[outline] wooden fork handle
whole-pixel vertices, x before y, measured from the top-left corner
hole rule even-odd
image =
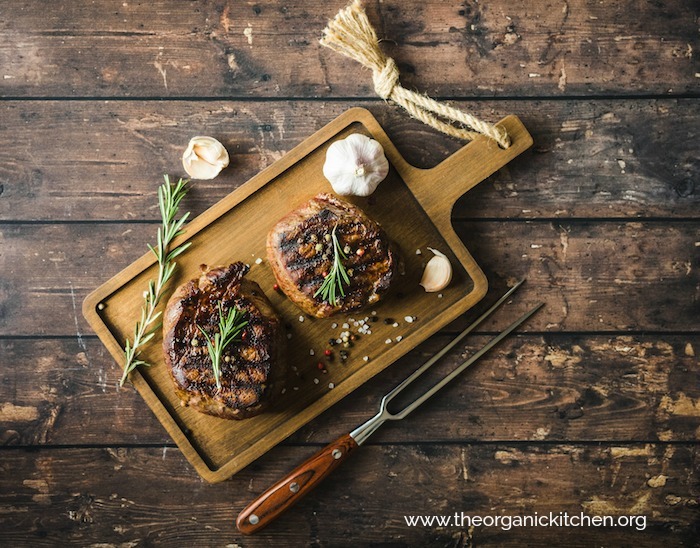
[[[236,519],[236,525],[239,531],[245,534],[253,534],[264,527],[297,502],[315,487],[329,474],[343,462],[358,445],[349,433],[342,436],[319,451],[296,468],[286,477],[269,488],[243,510]]]

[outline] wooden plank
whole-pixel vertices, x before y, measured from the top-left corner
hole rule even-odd
[[[372,440],[378,443],[394,443],[484,441],[639,441],[695,441],[700,433],[700,379],[696,354],[700,348],[700,335],[655,335],[637,336],[548,334],[519,336],[508,339],[415,414],[403,425],[387,425]],[[133,388],[116,388],[122,371],[97,339],[0,339],[0,362],[7,365],[0,374],[0,445],[26,446],[88,444],[96,445],[170,444],[170,438]],[[450,335],[434,336],[289,438],[289,443],[324,443],[364,422],[378,405],[378,399],[450,340]],[[455,367],[464,356],[472,353],[488,341],[488,337],[476,335],[448,355],[436,369],[417,384],[428,388],[437,377]],[[314,378],[291,380],[303,386]]]
[[[695,263],[698,222],[523,222],[476,221],[455,223],[457,233],[487,274],[492,290],[492,298],[504,290],[506,281],[527,278],[529,282],[521,289],[513,307],[513,314],[523,313],[542,299],[547,307],[528,322],[525,331],[698,331],[698,317],[695,297],[698,285],[698,270]],[[153,241],[156,226],[125,223],[54,224],[0,224],[1,257],[3,277],[0,281],[0,336],[33,335],[62,336],[81,336],[90,332],[80,313],[80,304],[88,293],[142,255],[147,241]],[[492,331],[506,327],[508,318],[501,315],[488,322],[484,328]],[[407,258],[423,261],[427,255],[417,256],[413,249],[403,250]],[[420,317],[420,310],[406,312]]]
[[[0,220],[154,220],[158,217],[155,193],[164,173],[184,175],[180,158],[188,140],[197,133],[219,137],[231,153],[232,165],[213,181],[197,181],[186,201],[186,207],[196,215],[225,196],[339,114],[356,104],[352,102],[180,102],[4,101],[0,107],[5,124],[0,125],[0,136],[5,144],[0,154]],[[455,102],[494,122],[509,113],[518,114],[535,139],[535,148],[513,162],[459,200],[453,212],[457,218],[610,217],[696,217],[700,209],[700,193],[695,182],[700,178],[700,164],[695,160],[700,104],[692,100],[604,100],[596,101],[552,101]],[[367,104],[408,162],[423,168],[432,167],[458,149],[461,144],[409,118],[397,108],[376,101]],[[56,133],[73,146],[55,147]]]
[[[595,545],[691,546],[696,539],[699,456],[695,445],[637,444],[608,444],[597,445],[487,444],[364,446],[309,497],[257,536],[244,538],[234,529],[233,519],[246,502],[315,449],[311,447],[279,447],[231,481],[211,486],[199,481],[180,454],[167,448],[45,449],[35,452],[3,450],[0,480],[0,508],[3,514],[0,542],[14,546],[52,546],[58,544],[128,543],[220,545],[224,542],[250,546],[327,544],[334,546],[382,544],[413,546],[570,546],[579,547]],[[407,527],[404,515],[546,515],[550,513],[576,515],[644,516],[646,520],[629,527],[542,527],[505,530],[495,527]]]
[[[580,222],[504,223],[470,222],[456,223],[457,234],[465,241],[490,280],[527,279],[529,288],[519,299],[513,314],[524,313],[535,301],[547,302],[546,311],[528,323],[528,329],[567,331],[633,331],[649,329],[695,331],[700,327],[697,305],[698,282],[700,273],[696,267],[696,251],[699,232],[694,223],[653,222],[605,223],[587,220]],[[484,329],[499,329],[505,323],[493,317],[484,324]]]
[[[3,68],[2,94],[6,96],[99,96],[324,97],[374,96],[370,75],[353,62],[319,46],[318,41],[327,22],[347,1],[324,2],[316,0],[292,7],[282,2],[249,4],[219,0],[203,5],[162,0],[142,4],[95,2],[83,7],[65,0],[56,3],[49,14],[41,0],[30,0],[3,20],[0,29],[0,64]],[[497,0],[486,3],[415,2],[407,6],[397,0],[368,3],[368,10],[386,52],[398,61],[404,86],[442,96],[552,96],[588,94],[655,94],[699,92],[696,15],[691,2],[676,0],[640,7],[634,0],[594,3],[576,0],[559,3]]]

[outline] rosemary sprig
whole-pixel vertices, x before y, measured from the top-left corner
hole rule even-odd
[[[343,287],[343,283],[349,285],[350,281],[346,269],[340,259],[346,260],[347,257],[341,248],[336,234],[337,224],[333,229],[331,236],[332,236],[334,255],[333,265],[318,290],[314,294],[314,298],[320,294],[323,300],[327,302],[332,306],[336,306],[337,302],[337,292],[344,298],[345,294]]]
[[[219,302],[219,319],[218,330],[212,338],[201,326],[197,325],[197,327],[204,336],[207,342],[208,353],[212,361],[212,367],[216,383],[218,389],[222,389],[220,380],[221,374],[220,364],[222,355],[225,348],[239,336],[244,328],[248,323],[243,314],[235,306],[231,308],[225,316],[223,310],[221,302]]]
[[[144,345],[151,340],[160,324],[156,321],[161,315],[163,311],[156,312],[165,285],[172,276],[176,266],[174,259],[186,250],[189,246],[190,242],[183,244],[172,250],[168,250],[172,240],[182,233],[182,228],[189,216],[189,212],[185,213],[179,220],[175,220],[181,200],[187,194],[186,180],[179,179],[177,185],[171,185],[168,175],[164,175],[165,182],[158,188],[158,198],[162,221],[162,225],[158,230],[156,247],[146,244],[158,261],[159,269],[156,281],[150,280],[148,289],[145,293],[145,301],[141,311],[141,318],[135,325],[133,341],[126,340],[124,351],[125,358],[123,375],[120,381],[120,387],[124,384],[130,373],[140,365],[148,366],[151,365],[138,357]]]

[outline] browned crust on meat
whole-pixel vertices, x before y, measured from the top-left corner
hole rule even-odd
[[[368,217],[357,207],[327,194],[319,194],[278,222],[268,235],[267,242],[268,259],[280,289],[306,313],[321,318],[344,312],[356,310],[375,303],[385,294],[397,272],[399,259],[397,249],[380,226]],[[349,246],[350,252],[343,264],[351,274],[349,286],[344,285],[345,297],[337,296],[336,307],[324,301],[320,295],[314,296],[333,264],[333,243],[324,237],[335,228],[341,247]],[[315,250],[319,243],[322,247],[321,251]]]
[[[173,380],[176,392],[184,404],[204,413],[227,419],[243,419],[259,414],[269,406],[283,386],[286,375],[285,337],[281,321],[257,283],[244,278],[249,268],[238,261],[230,266],[207,269],[203,264],[201,276],[178,287],[169,300],[163,316],[163,347],[166,366]],[[217,388],[205,339],[197,326],[201,327],[212,336],[219,321],[219,302],[226,314],[233,306],[244,313],[247,323],[238,339],[229,344],[222,354],[230,358],[221,362],[221,389]],[[191,344],[196,337],[198,345]]]

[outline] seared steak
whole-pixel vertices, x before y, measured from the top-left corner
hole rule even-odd
[[[268,259],[280,288],[288,298],[309,314],[321,318],[341,312],[356,310],[376,302],[387,290],[397,271],[398,254],[394,245],[378,224],[370,219],[357,207],[327,194],[320,194],[286,216],[269,233],[267,243]],[[334,229],[340,248],[347,257],[341,261],[348,275],[349,284],[342,284],[344,296],[337,290],[335,304],[331,299],[325,300],[319,291],[325,279],[332,271],[334,259],[334,246],[332,235]]]
[[[175,384],[176,391],[183,403],[205,413],[227,419],[240,419],[253,416],[263,411],[281,388],[286,375],[285,350],[286,339],[280,320],[257,283],[244,278],[249,268],[241,262],[209,270],[203,264],[201,276],[182,285],[174,292],[165,309],[163,325],[165,362]],[[212,339],[219,328],[219,304],[225,315],[234,305],[248,322],[239,336],[224,349],[220,365],[221,375],[221,389],[217,388],[205,338],[197,326],[201,327]]]

